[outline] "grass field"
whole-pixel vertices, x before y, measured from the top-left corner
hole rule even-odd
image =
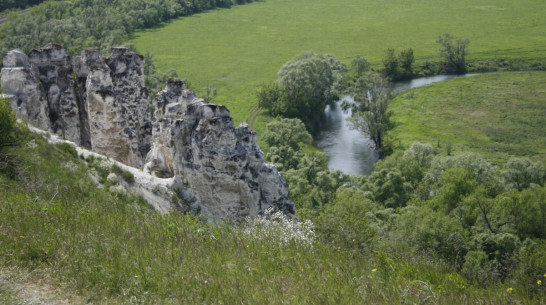
[[[244,227],[227,225],[208,225],[191,216],[175,213],[163,215],[153,211],[138,198],[108,192],[106,188],[97,188],[86,172],[92,169],[65,146],[51,146],[35,135],[35,144],[14,148],[7,151],[17,156],[17,179],[10,179],[0,171],[0,304],[23,304],[17,291],[34,283],[50,292],[58,289],[72,296],[70,304],[82,303],[101,304],[395,304],[415,304],[429,300],[436,304],[531,304],[542,299],[528,299],[523,283],[510,281],[484,289],[470,284],[445,263],[408,251],[383,250],[369,245],[370,252],[360,253],[344,247],[334,247],[316,238],[292,238],[286,244],[285,237],[302,234],[300,230],[277,226],[256,228],[271,231],[268,236],[251,231],[245,234]],[[31,285],[34,294],[45,292]]]
[[[255,90],[264,82],[276,79],[276,73],[284,63],[303,51],[312,50],[321,53],[332,53],[347,64],[356,55],[363,55],[378,68],[387,48],[414,48],[417,62],[436,57],[438,46],[435,41],[439,35],[448,32],[456,37],[471,39],[469,60],[484,59],[521,58],[526,59],[546,57],[546,0],[524,0],[520,1],[504,0],[390,0],[386,1],[364,0],[267,0],[248,5],[216,10],[176,20],[156,28],[138,32],[130,37],[140,52],[150,51],[154,56],[157,65],[161,70],[176,69],[181,77],[187,78],[198,93],[203,93],[206,86],[218,87],[218,95],[214,101],[228,106],[237,124],[247,119],[255,106]],[[260,114],[255,129],[261,131],[267,118]]]
[[[397,97],[393,102],[391,108],[394,113],[393,119],[397,125],[390,136],[398,140],[401,145],[407,147],[415,141],[419,141],[441,146],[443,152],[451,142],[454,151],[469,150],[480,152],[495,163],[501,163],[511,156],[526,156],[546,163],[546,72],[508,72],[483,75],[454,79],[410,90]]]

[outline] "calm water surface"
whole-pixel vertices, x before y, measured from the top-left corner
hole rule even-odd
[[[347,174],[369,175],[373,169],[375,162],[379,159],[376,153],[373,149],[373,142],[366,136],[355,130],[350,129],[346,120],[351,115],[350,111],[344,112],[339,106],[340,102],[339,100],[338,107],[332,108],[328,106],[325,111],[325,122],[322,123],[321,130],[318,135],[315,142],[315,146],[325,152],[328,156],[328,167],[333,170],[340,170]],[[393,84],[393,91],[397,92],[459,77],[473,76],[478,74],[466,74],[464,75],[442,75],[420,78],[407,81],[397,82]],[[351,97],[348,96],[344,98],[352,101]]]

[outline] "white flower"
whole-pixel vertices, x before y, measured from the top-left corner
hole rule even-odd
[[[25,146],[30,149],[33,150],[37,147],[37,145],[34,139],[32,139],[32,140],[26,143]]]
[[[107,181],[112,184],[115,185],[119,183],[119,177],[114,173],[110,173],[107,177]]]
[[[284,246],[293,243],[299,246],[308,247],[312,247],[315,238],[314,227],[313,223],[308,220],[304,222],[298,222],[291,219],[280,211],[274,212],[271,208],[265,211],[264,216],[259,216],[253,219],[248,219],[248,223],[243,227],[242,232],[244,234],[249,238],[260,240],[266,240],[276,244],[279,246]]]

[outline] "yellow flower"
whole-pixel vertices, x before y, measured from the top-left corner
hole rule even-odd
[[[511,293],[513,289],[512,287],[508,288],[505,290],[509,293]]]
[[[543,284],[542,283],[541,280],[538,280],[537,283],[539,285]]]
[[[370,271],[372,272],[376,272],[378,270],[375,268]]]

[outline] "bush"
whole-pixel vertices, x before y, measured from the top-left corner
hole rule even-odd
[[[316,232],[322,239],[329,243],[346,248],[353,249],[358,249],[361,251],[373,249],[372,239],[373,241],[376,232],[369,226],[366,214],[377,207],[371,200],[367,199],[362,191],[354,188],[342,188],[337,193],[336,199],[333,204],[328,205],[315,220]]]
[[[16,128],[16,119],[15,114],[13,110],[10,105],[10,103],[7,99],[0,98],[0,149],[9,146],[13,146],[16,142],[14,133]]]
[[[526,188],[533,184],[543,186],[546,178],[546,168],[541,162],[533,162],[527,158],[511,158],[506,164],[502,173],[508,188],[513,188],[519,190]]]
[[[441,58],[442,58],[446,72],[463,73],[467,72],[466,60],[466,56],[468,52],[467,47],[470,42],[468,39],[457,39],[454,43],[453,36],[447,33],[437,38],[439,39],[436,41],[442,46],[439,52]]]

